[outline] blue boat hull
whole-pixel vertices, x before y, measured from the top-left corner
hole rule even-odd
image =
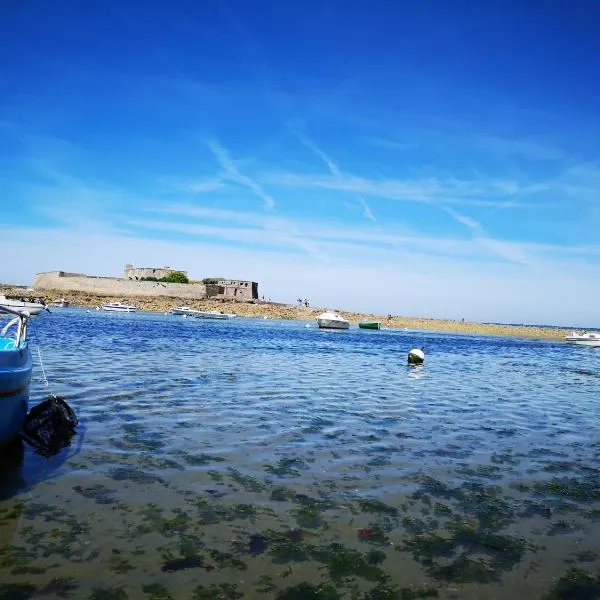
[[[26,342],[18,349],[0,349],[0,447],[7,444],[17,437],[27,415],[29,395],[29,388],[32,370],[32,357]]]

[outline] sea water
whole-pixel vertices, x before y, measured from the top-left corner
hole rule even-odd
[[[38,343],[51,391],[69,401],[81,423],[70,447],[48,461],[26,449],[22,462],[4,472],[0,481],[0,598],[181,599],[400,599],[425,597],[487,599],[599,597],[600,589],[600,488],[598,418],[600,403],[600,351],[555,342],[396,330],[319,331],[313,322],[248,319],[210,321],[147,313],[121,314],[58,308],[34,320],[31,326],[34,357]],[[46,398],[42,372],[37,364],[31,394],[32,405]],[[413,368],[405,364],[409,349],[425,348],[425,365]]]

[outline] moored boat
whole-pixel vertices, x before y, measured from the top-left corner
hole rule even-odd
[[[69,306],[69,302],[64,298],[59,298],[50,302],[49,306],[54,307],[60,307],[65,308]]]
[[[100,309],[105,311],[116,312],[136,312],[140,310],[137,306],[132,305],[128,305],[117,302],[108,303],[101,306]]]
[[[4,446],[17,437],[26,418],[28,406],[29,390],[33,364],[27,338],[27,322],[29,315],[26,311],[21,312],[0,305],[0,313],[14,317],[3,328],[0,332],[0,447]]]
[[[228,320],[230,318],[235,315],[230,314],[217,311],[195,311],[193,316],[200,319]]]
[[[362,321],[358,323],[359,328],[364,329],[377,330],[381,329],[381,322],[375,321]]]
[[[588,346],[595,347],[600,347],[600,332],[590,332],[584,331],[580,333],[573,331],[570,335],[565,336],[565,341],[572,344]]]
[[[180,315],[192,316],[198,311],[187,306],[180,306],[172,309],[171,312],[172,315],[177,315],[182,316]]]
[[[316,320],[319,328],[338,329],[348,329],[350,325],[350,322],[337,313],[330,311],[328,311],[316,317]]]
[[[47,308],[46,304],[43,298],[35,298],[19,296],[10,296],[0,295],[0,307],[7,307],[5,308],[21,311],[26,310],[31,315],[37,315]]]

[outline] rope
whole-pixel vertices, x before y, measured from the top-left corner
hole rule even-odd
[[[35,341],[35,343],[43,378],[43,383],[47,390],[49,395],[52,396],[52,392],[50,388],[50,384],[47,376],[45,370],[42,357],[40,346],[40,342],[34,327],[31,327],[30,323],[29,331],[30,335]]]
[[[39,345],[36,346],[39,359],[40,365],[42,372],[44,385],[49,389],[49,382],[45,372],[44,366]]]

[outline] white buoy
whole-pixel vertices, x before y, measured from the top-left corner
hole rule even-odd
[[[408,364],[413,365],[421,365],[424,361],[425,355],[422,349],[412,349],[408,355]]]
[[[305,324],[305,328],[309,328],[312,326],[309,324]]]

